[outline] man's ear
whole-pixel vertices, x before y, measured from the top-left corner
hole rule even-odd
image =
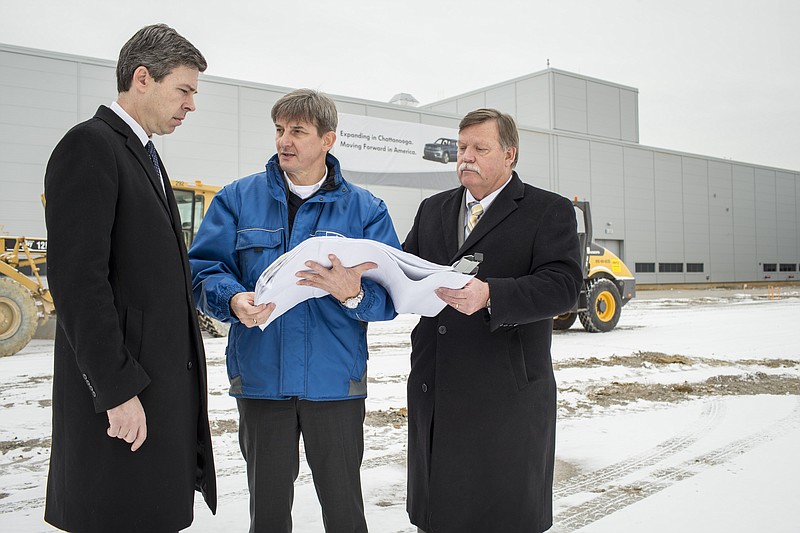
[[[512,167],[517,155],[517,148],[512,146],[505,150],[504,161],[508,167]]]
[[[333,147],[337,138],[336,133],[332,131],[329,131],[322,135],[323,145],[326,151],[330,151]]]
[[[140,66],[135,69],[132,79],[131,89],[135,89],[139,92],[142,92],[146,90],[148,85],[153,81],[146,66]]]

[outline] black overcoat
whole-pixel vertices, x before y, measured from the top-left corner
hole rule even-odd
[[[95,117],[72,128],[56,146],[46,169],[45,186],[48,239],[48,279],[57,310],[52,403],[53,415],[52,446],[44,520],[64,530],[86,532],[159,532],[183,530],[192,523],[194,490],[201,490],[211,510],[216,511],[216,487],[206,401],[206,363],[191,294],[190,273],[175,200],[165,175],[168,202],[148,153],[129,126],[109,108],[100,106]],[[131,452],[129,443],[107,436],[107,410],[124,402],[137,394],[145,411],[148,438],[137,452]]]
[[[464,187],[434,195],[422,202],[403,249],[438,264],[451,264],[464,254],[484,253],[477,277],[490,285],[491,313],[484,309],[468,317],[448,306],[436,317],[422,318],[412,333],[411,369],[408,382],[409,431],[408,456],[408,510],[412,523],[429,533],[531,533],[547,530],[552,522],[552,490],[556,412],[556,389],[550,354],[553,317],[569,309],[575,303],[582,281],[575,215],[570,200],[524,183],[514,173],[509,184],[501,191],[459,250],[457,232]]]

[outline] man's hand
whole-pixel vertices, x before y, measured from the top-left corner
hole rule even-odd
[[[373,262],[367,262],[345,268],[337,256],[331,253],[328,257],[331,262],[331,267],[327,268],[313,261],[308,261],[304,264],[312,270],[300,271],[295,274],[300,278],[296,285],[310,286],[321,289],[329,293],[341,302],[358,295],[361,289],[361,278],[363,273],[369,270],[377,268],[377,264]]]
[[[255,327],[266,322],[276,307],[274,303],[254,305],[255,292],[242,292],[236,294],[231,298],[230,303],[231,310],[235,316],[239,319],[242,324],[249,328]]]
[[[464,314],[470,315],[481,309],[485,308],[490,295],[489,284],[476,278],[472,278],[462,289],[450,289],[442,287],[438,288],[435,292],[438,297],[456,310]]]
[[[146,419],[144,411],[138,396],[135,396],[122,404],[107,411],[109,426],[107,433],[109,437],[122,439],[128,443],[132,443],[131,450],[133,452],[137,451],[145,441],[147,436],[147,432]]]

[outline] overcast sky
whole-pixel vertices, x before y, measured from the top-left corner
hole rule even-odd
[[[800,171],[800,2],[794,0],[560,0],[556,1],[450,0],[342,0],[338,1],[200,0],[189,1],[143,0],[122,3],[106,0],[0,0],[0,39],[2,43],[114,60],[122,44],[141,26],[161,21],[169,24],[194,43],[209,61],[208,74],[293,88],[310,87],[334,94],[387,102],[397,92],[411,93],[424,104],[545,69],[548,58],[552,67],[639,88],[640,144]]]

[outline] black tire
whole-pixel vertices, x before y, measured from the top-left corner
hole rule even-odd
[[[446,164],[450,162],[450,157],[448,152],[444,152],[444,153],[442,157],[442,163]]]
[[[230,326],[198,311],[197,314],[200,330],[208,333],[214,337],[218,338],[227,336]]]
[[[30,292],[23,286],[9,278],[0,278],[0,356],[14,355],[27,345],[35,333],[38,322],[36,304]]]
[[[553,325],[554,330],[566,330],[570,328],[575,322],[577,317],[577,313],[573,312],[569,312],[555,317],[554,316]]]
[[[618,288],[611,280],[600,278],[589,282],[587,289],[587,309],[579,313],[580,320],[585,330],[592,333],[611,331],[617,324],[620,317],[622,305]]]

